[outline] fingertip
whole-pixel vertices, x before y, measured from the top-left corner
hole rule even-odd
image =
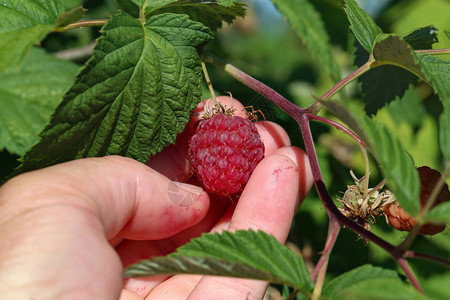
[[[265,156],[268,156],[274,152],[281,147],[290,146],[291,142],[289,137],[285,130],[279,125],[276,123],[268,121],[262,121],[255,124],[262,139],[265,147]]]
[[[288,147],[282,147],[276,150],[273,154],[283,155],[291,159],[297,167],[299,171],[299,195],[300,201],[299,206],[303,200],[309,192],[314,182],[314,181],[307,154],[304,150],[294,146],[290,146]]]
[[[272,154],[261,161],[250,178],[240,198],[230,223],[229,230],[247,229],[262,230],[273,235],[283,243],[286,239],[295,213],[299,197],[298,196],[298,169],[294,162],[287,156],[279,154]]]
[[[119,300],[143,300],[143,298],[136,293],[132,291],[126,289],[122,289],[122,291]]]

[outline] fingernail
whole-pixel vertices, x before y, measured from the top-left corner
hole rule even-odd
[[[203,193],[203,189],[197,186],[175,181],[171,181],[172,184],[169,185],[168,195],[171,202],[178,206],[184,206],[182,207],[192,206],[196,202],[198,197]],[[184,193],[188,191],[188,194]]]
[[[203,193],[203,189],[200,187],[194,185],[183,183],[182,182],[172,181],[175,185],[184,190],[194,194],[199,195]]]

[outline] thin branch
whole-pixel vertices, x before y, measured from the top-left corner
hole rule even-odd
[[[352,81],[366,72],[370,70],[372,63],[376,61],[375,60],[371,55],[370,59],[356,70],[347,76],[335,85],[329,90],[321,97],[321,100],[327,100],[337,93],[340,90],[347,85]]]
[[[61,32],[72,29],[84,27],[93,26],[101,26],[105,25],[107,21],[110,21],[107,19],[98,19],[96,20],[86,20],[73,23],[68,25],[64,27],[59,27],[54,30],[56,32]]]
[[[238,69],[232,65],[227,63],[213,55],[207,52],[207,55],[203,56],[203,60],[212,64],[218,68],[223,70],[234,78],[262,95],[271,101],[281,109],[287,113],[291,116],[295,118],[299,110],[304,110],[291,102],[275,91],[263,83]]]
[[[423,53],[433,55],[443,55],[450,54],[450,48],[444,48],[440,49],[430,49],[416,50],[413,52],[418,53]]]
[[[413,251],[411,250],[409,250],[404,252],[403,257],[410,258],[418,258],[427,260],[431,261],[435,263],[441,264],[449,268],[450,268],[450,261],[447,260],[442,258],[431,255]]]
[[[418,291],[422,294],[424,294],[424,292],[421,286],[417,280],[414,273],[410,267],[408,263],[405,258],[399,258],[398,257],[397,262],[403,270],[413,286],[414,286],[417,291]]]
[[[55,57],[66,60],[74,60],[84,58],[92,55],[95,44],[95,42],[89,45],[77,48],[70,49],[59,51],[52,53]]]
[[[329,224],[327,239],[324,249],[319,260],[311,274],[311,278],[315,283],[315,285],[311,299],[320,299],[320,294],[321,296],[324,281],[328,264],[329,258],[332,250],[337,239],[338,234],[341,228],[338,222],[333,218],[331,218]]]
[[[360,145],[364,147],[365,145],[364,141],[362,140],[355,134],[350,130],[341,124],[332,120],[325,118],[319,116],[311,113],[306,114],[306,115],[310,120],[314,120],[322,122],[330,125],[334,127],[340,131],[348,135]]]
[[[337,239],[337,237],[341,227],[340,226],[336,221],[337,220],[330,220],[328,229],[327,240],[323,251],[319,260],[311,274],[311,277],[314,282],[317,282],[317,277],[320,269],[322,269],[324,264],[328,261],[328,258],[331,253],[332,250]]]
[[[216,97],[213,86],[212,85],[208,72],[206,66],[204,62],[201,62],[201,64],[205,79],[207,83],[209,91],[210,91],[213,101],[216,101]]]

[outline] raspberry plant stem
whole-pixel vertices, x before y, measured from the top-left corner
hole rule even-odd
[[[210,91],[211,95],[212,98],[214,102],[217,101],[213,86],[212,85],[206,66],[204,62],[201,62],[201,64],[205,79],[207,83],[209,91]]]
[[[339,123],[329,119],[310,113],[305,114],[310,120],[314,120],[322,122],[330,125],[334,127],[338,130],[348,135],[360,145],[365,148],[365,144],[364,141],[359,138],[359,137],[346,127]]]
[[[311,168],[316,188],[329,217],[331,222],[337,222],[342,225],[357,233],[366,240],[373,242],[391,255],[398,263],[408,277],[412,285],[420,292],[423,291],[404,257],[405,251],[398,249],[388,242],[362,227],[342,214],[334,203],[324,183],[315,149],[315,147],[310,128],[308,114],[311,110],[298,107],[294,104],[266,85],[235,67],[219,59],[211,54],[209,54],[202,59],[210,63],[223,70],[237,80],[264,96],[296,120],[300,128]],[[321,97],[322,101],[328,99],[351,81],[370,69],[370,65],[373,61],[370,58],[369,61],[345,78]],[[324,255],[319,269],[323,267],[328,259],[327,257],[333,248],[334,242],[325,246],[328,251]],[[329,230],[327,240],[332,240],[333,234]],[[314,112],[318,111],[316,105],[312,105]],[[344,126],[337,126],[342,129]]]
[[[413,251],[412,250],[408,250],[404,252],[403,257],[408,258],[418,258],[434,262],[435,263],[441,264],[449,268],[450,268],[450,261],[446,260],[442,258],[427,254]]]
[[[410,283],[414,286],[416,290],[422,294],[424,294],[424,292],[422,288],[416,278],[406,259],[402,257],[401,257],[397,259],[397,262],[403,270],[410,281]]]
[[[218,68],[223,70],[237,80],[243,83],[250,88],[254,90],[271,101],[281,109],[294,118],[297,118],[299,113],[306,110],[297,106],[269,87],[263,83],[254,78],[240,70],[232,65],[227,63],[213,55],[205,51],[205,55],[203,56],[203,60],[212,64]]]
[[[416,50],[413,52],[419,53],[423,53],[433,55],[445,55],[450,54],[450,48],[444,48],[440,49],[430,49]]]
[[[356,70],[347,76],[335,85],[329,90],[320,98],[322,101],[327,100],[337,93],[337,92],[343,88],[355,79],[371,69],[371,64],[376,61],[375,60],[371,55],[369,59],[365,64],[361,66]]]
[[[335,220],[330,220],[328,229],[328,233],[326,243],[324,249],[320,258],[314,269],[311,274],[311,277],[313,281],[317,284],[317,277],[324,264],[328,261],[328,258],[331,252],[336,241],[341,227],[340,227],[339,223]]]
[[[330,219],[329,224],[327,238],[325,246],[321,256],[312,273],[311,272],[311,277],[315,285],[312,296],[312,299],[320,299],[327,268],[330,255],[338,236],[341,227],[339,223],[334,219]]]
[[[93,26],[101,26],[105,25],[107,21],[110,21],[107,19],[99,19],[95,20],[86,20],[73,23],[68,25],[64,27],[60,27],[55,29],[54,31],[57,32],[62,32],[68,30],[82,27]]]

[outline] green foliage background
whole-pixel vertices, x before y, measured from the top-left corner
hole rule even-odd
[[[334,61],[328,64],[318,60],[310,44],[306,45],[280,16],[272,15],[268,21],[261,11],[261,6],[249,1],[249,11],[246,19],[238,19],[232,27],[226,26],[217,33],[215,39],[207,45],[206,49],[216,53],[246,72],[257,78],[300,106],[305,107],[315,102],[313,95],[321,95],[336,83],[336,77],[343,77],[355,69],[353,62],[358,53],[354,38],[349,33],[348,22],[338,0],[310,0],[311,5],[320,13],[315,17],[323,19],[325,29],[329,35],[330,52]],[[86,27],[59,33],[51,33],[42,42],[39,49],[34,49],[26,58],[26,66],[20,71],[16,69],[3,70],[4,60],[0,60],[0,68],[3,72],[0,76],[0,121],[16,118],[15,112],[2,107],[2,101],[7,101],[8,97],[20,97],[22,107],[16,107],[24,119],[35,102],[44,103],[39,120],[30,124],[23,123],[20,132],[0,131],[0,175],[4,180],[18,164],[18,160],[36,141],[37,135],[47,123],[48,119],[64,93],[73,83],[77,72],[89,57],[83,55],[72,61],[53,62],[44,68],[40,64],[49,56],[43,50],[56,55],[65,50],[90,45],[99,35],[98,27]],[[402,97],[386,105],[376,112],[373,117],[385,125],[401,142],[414,159],[417,166],[427,165],[442,171],[445,166],[445,158],[439,147],[438,118],[443,106],[429,85],[419,81],[415,86],[411,84]],[[364,173],[364,162],[357,145],[346,136],[323,124],[311,123],[312,130],[322,171],[332,197],[340,197],[351,180],[348,170],[353,169],[358,176]],[[406,34],[415,28],[433,25],[439,29],[437,35],[439,42],[434,44],[434,48],[450,47],[450,41],[443,32],[450,29],[450,2],[443,0],[402,0],[390,2],[373,17],[383,32]],[[316,262],[325,242],[328,223],[328,218],[314,189],[305,201],[296,215],[289,239],[303,253],[312,249],[312,256],[306,259],[306,264]],[[366,245],[351,231],[343,229],[331,257],[327,275],[330,279],[352,269],[368,263],[390,269],[397,269],[396,264],[385,252],[374,245]],[[251,105],[263,111],[267,119],[281,124],[289,134],[293,145],[303,147],[303,142],[296,122],[261,96],[241,84],[219,70],[208,66],[211,79],[218,94],[230,92],[245,105]],[[426,279],[423,286],[429,295],[438,299],[450,298],[449,292],[445,285],[450,279],[449,271],[441,266],[418,260],[412,260],[411,264],[419,279]],[[111,13],[120,8],[135,17],[138,12],[136,4],[140,1],[114,0],[65,0],[66,10],[81,5],[88,9],[85,19],[96,19],[109,18]],[[443,233],[431,238],[419,236],[412,249],[433,254],[450,259],[450,231],[448,227]],[[364,103],[360,100],[368,96],[361,93],[360,84],[354,83],[345,88],[346,95],[340,95],[348,106],[363,111]],[[380,217],[372,228],[375,233],[393,244],[399,244],[406,235],[389,228]],[[15,95],[8,90],[14,86],[10,83],[17,71],[29,73],[29,82],[23,82],[20,95]],[[383,179],[372,160],[371,187]],[[44,24],[38,28],[45,34],[51,30]],[[203,98],[210,97],[205,85],[202,85]],[[48,90],[42,86],[51,81],[54,89]],[[282,9],[282,1],[272,1]],[[321,50],[328,46],[316,45]],[[59,73],[64,68],[64,75]],[[336,74],[338,67],[341,74]],[[331,114],[325,116],[333,119]]]

